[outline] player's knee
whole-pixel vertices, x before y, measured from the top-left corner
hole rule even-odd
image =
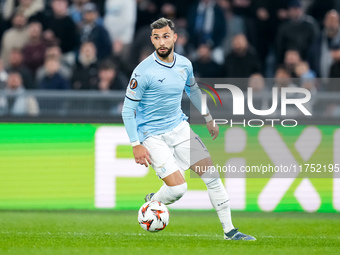
[[[178,185],[169,187],[169,191],[170,191],[174,201],[176,201],[180,199],[185,193],[187,190],[187,184],[185,181],[185,183]]]

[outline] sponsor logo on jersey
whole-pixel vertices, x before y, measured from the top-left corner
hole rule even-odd
[[[179,71],[181,79],[182,78],[185,82],[187,79],[186,69],[183,69]]]
[[[129,88],[127,90],[128,94],[134,97],[135,97],[136,93],[137,92],[133,91]]]

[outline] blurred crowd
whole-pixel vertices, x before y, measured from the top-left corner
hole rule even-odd
[[[136,65],[154,51],[150,38],[150,23],[160,17],[171,18],[175,23],[178,36],[174,51],[187,57],[193,62],[195,77],[208,78],[218,77],[239,78],[250,78],[248,84],[244,84],[243,90],[250,86],[259,91],[269,88],[264,78],[275,78],[277,87],[290,86],[305,87],[313,92],[322,91],[340,91],[340,87],[333,78],[340,77],[340,0],[151,0],[0,0],[0,89],[12,93],[21,93],[27,89],[60,90],[125,90],[132,71]],[[34,102],[30,102],[32,108],[34,112]]]

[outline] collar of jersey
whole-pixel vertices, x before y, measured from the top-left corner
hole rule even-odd
[[[159,64],[166,67],[171,68],[175,65],[176,60],[176,56],[174,53],[174,58],[173,62],[169,63],[164,62],[159,59],[155,51],[153,54],[153,56],[154,60]]]

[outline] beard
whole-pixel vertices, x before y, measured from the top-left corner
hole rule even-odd
[[[169,48],[165,48],[164,46],[163,50],[164,48],[168,50],[164,52],[160,52],[160,48],[157,49],[157,53],[160,57],[165,58],[167,58],[169,56],[173,49],[173,46]]]

